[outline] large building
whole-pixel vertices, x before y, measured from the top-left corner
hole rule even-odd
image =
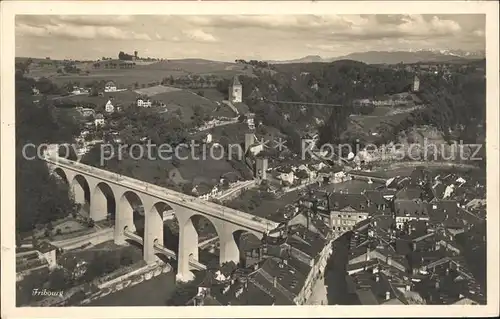
[[[233,82],[229,89],[229,98],[232,103],[241,103],[242,101],[242,85],[239,81],[238,77],[236,75],[233,80]]]

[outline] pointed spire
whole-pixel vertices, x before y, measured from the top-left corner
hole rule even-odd
[[[241,84],[239,80],[238,76],[235,76],[233,79],[233,86],[241,86]]]

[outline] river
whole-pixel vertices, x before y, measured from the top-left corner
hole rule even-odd
[[[176,289],[175,276],[174,270],[172,272],[160,275],[150,280],[114,293],[94,301],[84,306],[165,306],[168,299],[172,296]]]

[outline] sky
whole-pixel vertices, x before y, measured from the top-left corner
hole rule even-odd
[[[430,49],[459,49],[472,51],[485,50],[485,16],[480,14],[420,15],[376,15],[199,15],[195,16],[171,15],[100,16],[96,15],[16,15],[16,56],[43,57],[49,56],[53,59],[97,59],[103,56],[117,58],[119,51],[130,53],[137,50],[140,57],[152,57],[169,59],[188,58],[200,58],[222,61],[233,61],[237,59],[280,60],[294,59],[310,55],[319,55],[323,57],[336,57],[355,52]]]

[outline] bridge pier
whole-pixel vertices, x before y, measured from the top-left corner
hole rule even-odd
[[[152,263],[157,262],[158,258],[155,254],[155,250],[154,245],[155,243],[159,244],[163,246],[164,242],[163,237],[163,220],[161,215],[157,211],[155,207],[151,207],[149,210],[145,205],[144,209],[145,213],[145,221],[144,244],[143,248],[144,254],[144,260],[148,263]]]
[[[135,232],[136,228],[134,224],[133,215],[133,209],[128,202],[124,196],[123,194],[117,204],[116,216],[115,216],[114,239],[116,245],[122,245],[126,243],[124,232],[125,227],[127,227],[128,231]]]
[[[75,203],[79,204],[83,205],[82,206],[86,204],[85,195],[85,191],[81,185],[80,186],[76,180],[73,180],[71,184],[71,192],[73,196]]]
[[[95,187],[94,191],[91,190],[90,211],[90,216],[94,221],[98,221],[105,220],[107,216],[108,212],[108,201],[106,197],[102,191],[97,187]]]
[[[177,280],[185,282],[194,279],[194,274],[190,271],[189,262],[190,258],[198,261],[198,234],[190,218],[185,221],[179,220],[179,238],[178,261],[178,271],[176,277]]]
[[[221,265],[224,263],[233,261],[235,264],[239,264],[240,260],[240,250],[231,230],[224,230],[219,234],[220,246],[220,255],[219,259]]]

